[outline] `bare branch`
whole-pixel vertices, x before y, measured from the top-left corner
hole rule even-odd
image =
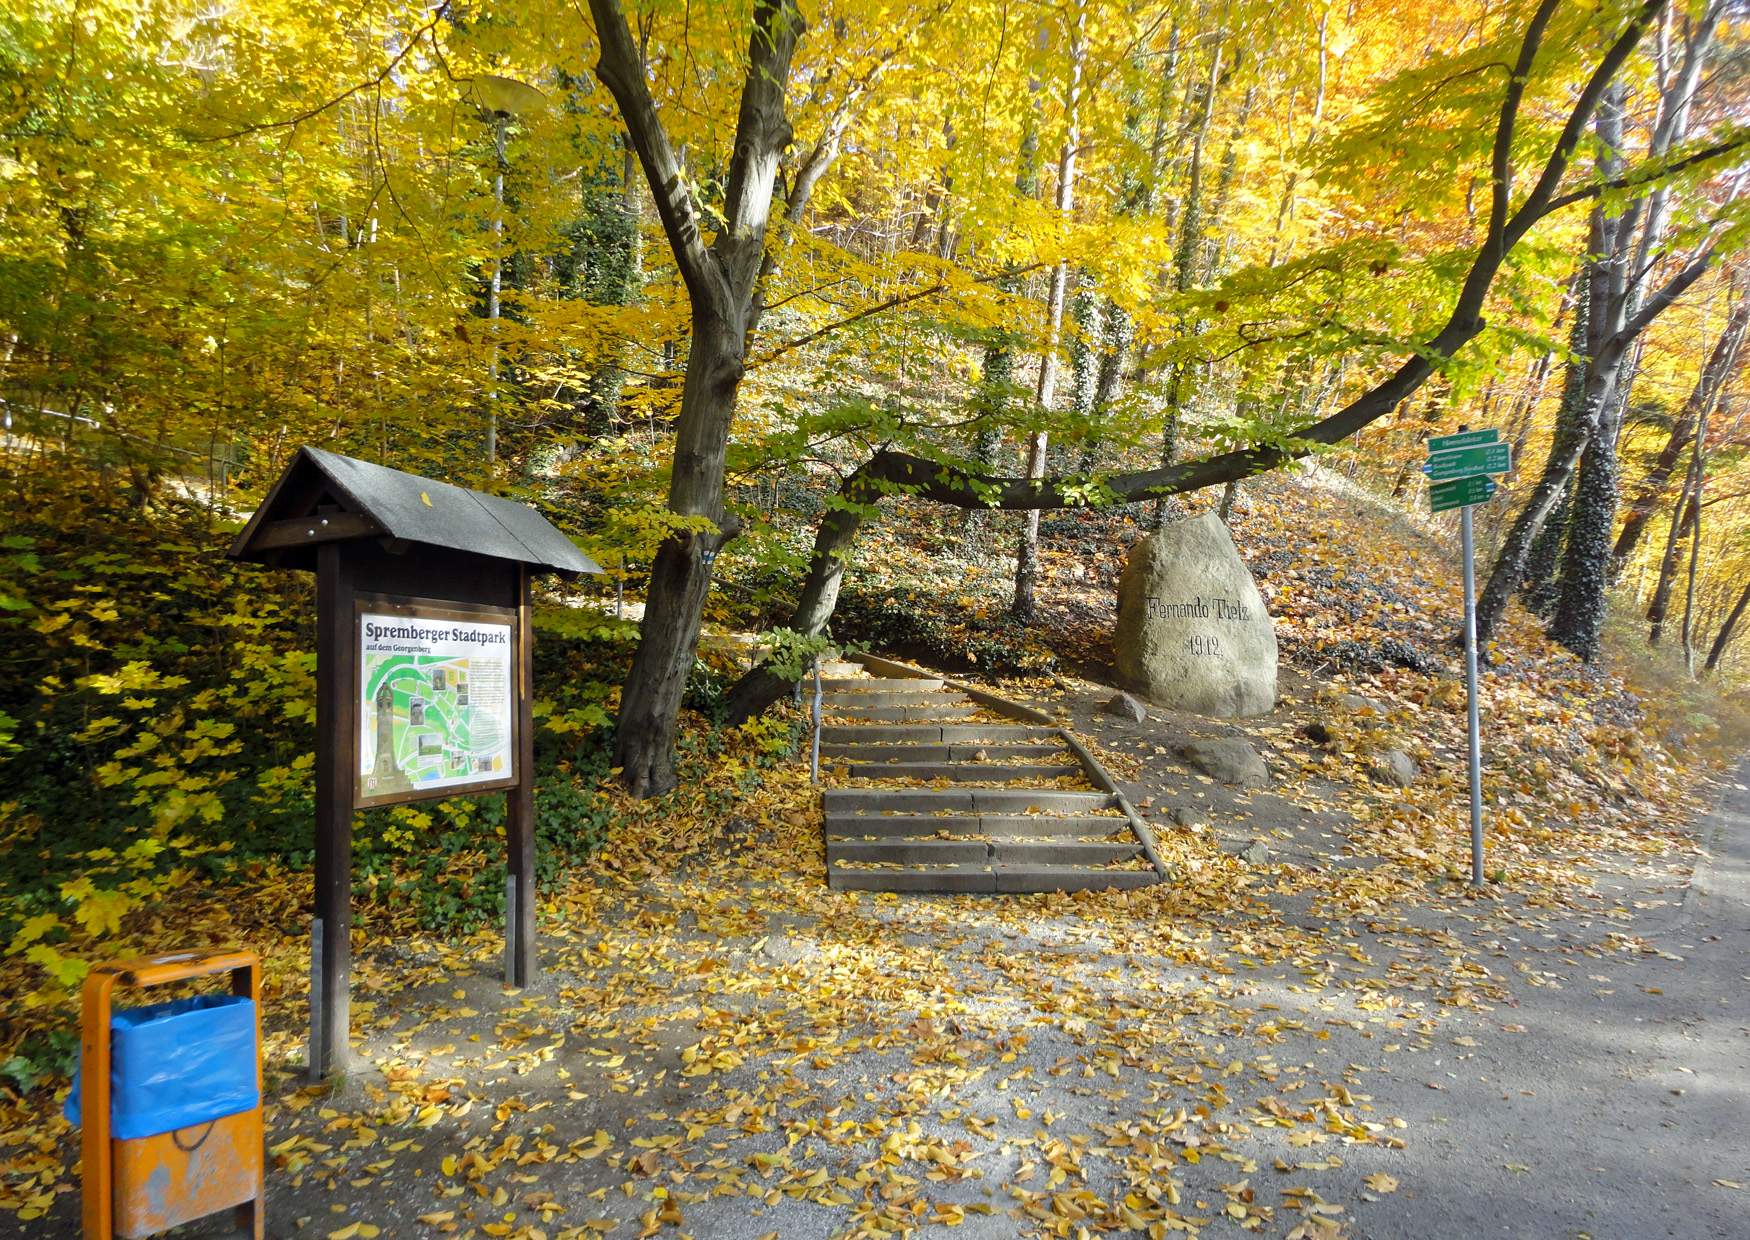
[[[432,35],[433,46],[437,43],[435,33],[436,26],[449,15],[450,0],[444,0],[432,12],[429,20],[409,37],[406,45],[375,75],[310,108],[286,118],[247,125],[232,131],[197,140],[203,142],[228,141],[254,133],[296,127],[358,94],[378,88],[414,50],[428,34]]]
[[[766,364],[785,354],[807,345],[846,326],[881,313],[947,291],[956,286],[953,282],[945,280],[891,297],[790,341],[778,345],[751,363],[749,369]],[[987,284],[1014,276],[1023,275],[1047,265],[1043,262],[1036,262],[1022,267],[1006,269],[1000,272],[971,278],[969,282],[973,284]]]

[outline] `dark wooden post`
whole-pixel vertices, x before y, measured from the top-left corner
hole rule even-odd
[[[526,565],[517,566],[515,701],[515,759],[518,784],[507,792],[506,983],[516,987],[527,986],[536,973],[535,925],[536,921],[534,782],[534,746],[532,653],[533,644],[530,573]]]
[[[319,546],[317,570],[317,708],[316,713],[314,915],[311,969],[311,1032],[307,1072],[316,1081],[347,1070],[349,1046],[351,836],[356,764],[356,650],[353,579],[343,543],[329,542]]]

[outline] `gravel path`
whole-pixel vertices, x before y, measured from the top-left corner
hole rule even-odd
[[[492,953],[366,964],[357,1020],[361,1069],[338,1097],[314,1097],[283,1076],[271,1116],[271,1235],[322,1238],[365,1220],[383,1237],[644,1235],[812,1240],[904,1223],[918,1236],[1258,1234],[1307,1240],[1422,1237],[1745,1237],[1750,1227],[1750,897],[1750,766],[1726,783],[1724,804],[1698,828],[1708,852],[1701,864],[1602,861],[1599,891],[1562,904],[1438,889],[1411,907],[1365,906],[1369,859],[1341,815],[1260,793],[1242,802],[1163,759],[1145,765],[1126,789],[1136,801],[1206,805],[1226,849],[1265,833],[1277,858],[1267,867],[1229,867],[1170,887],[1091,897],[911,898],[826,891],[816,821],[777,818],[753,828],[738,851],[561,906],[543,940],[543,985],[509,995],[492,979]],[[72,1197],[25,1233],[76,1235]]]

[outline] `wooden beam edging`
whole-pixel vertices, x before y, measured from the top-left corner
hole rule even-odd
[[[1008,717],[1053,728],[1071,749],[1089,779],[1099,790],[1113,796],[1148,859],[1161,881],[1169,881],[1173,875],[1159,854],[1150,828],[1097,759],[1066,725],[1044,711],[1017,703],[986,691],[911,665],[860,652],[850,657],[870,670],[890,678],[940,679],[944,685],[964,694],[979,704]]]

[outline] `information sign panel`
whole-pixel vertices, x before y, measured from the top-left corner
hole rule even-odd
[[[365,806],[511,786],[516,782],[515,611],[418,600],[372,598],[358,602],[357,629],[358,652],[355,804]]]
[[[1432,484],[1429,489],[1431,512],[1436,513],[1488,501],[1496,491],[1496,485],[1493,479],[1485,475],[1474,475]]]
[[[1443,452],[1430,456],[1423,468],[1431,480],[1438,481],[1472,475],[1507,473],[1511,467],[1511,445],[1497,442]]]
[[[1476,430],[1460,431],[1449,435],[1432,437],[1426,442],[1426,450],[1430,454],[1493,443],[1499,441],[1499,430],[1493,427]]]

